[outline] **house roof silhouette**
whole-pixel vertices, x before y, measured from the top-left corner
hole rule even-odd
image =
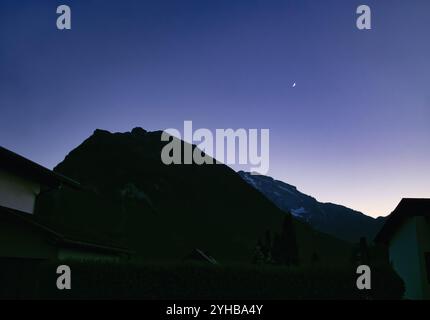
[[[430,217],[430,199],[420,198],[403,198],[400,202],[396,208],[388,217],[385,223],[375,238],[375,242],[379,243],[383,243],[387,244],[390,240],[394,233],[396,232],[403,222],[407,217],[420,216]]]
[[[0,146],[0,168],[3,168],[17,175],[25,178],[29,178],[36,181],[44,184],[51,187],[55,187],[64,184],[70,187],[77,189],[81,188],[80,183],[46,168],[28,159],[9,150],[5,148]]]
[[[131,254],[133,252],[102,236],[93,232],[88,233],[81,230],[68,229],[64,230],[56,225],[52,225],[43,219],[37,214],[30,215],[22,211],[6,206],[0,205],[0,223],[11,223],[16,225],[28,227],[32,230],[43,233],[49,239],[51,243],[56,244],[62,247],[75,248],[83,249],[100,252],[112,253]],[[55,189],[61,186],[65,186],[80,192],[84,190],[83,186],[80,183],[46,168],[36,163],[5,148],[0,146],[0,169],[11,173],[22,178],[30,180],[49,188]]]
[[[82,236],[82,234],[75,234],[72,232],[65,233],[45,224],[32,216],[13,209],[0,206],[0,221],[3,223],[12,221],[21,225],[26,225],[45,234],[53,243],[66,247],[75,248],[86,249],[94,251],[112,253],[120,253],[129,254],[134,253],[128,249],[109,242],[104,239],[95,239],[93,235],[88,235],[88,237]]]

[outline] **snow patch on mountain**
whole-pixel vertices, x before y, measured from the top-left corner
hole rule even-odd
[[[297,197],[298,196],[297,193],[296,189],[295,191],[294,191],[289,188],[279,185],[278,187],[277,185],[278,188],[291,194],[292,195]]]
[[[303,207],[302,207],[295,209],[291,209],[291,213],[295,216],[298,217],[302,217],[303,215],[303,214],[307,213],[306,209]]]
[[[374,219],[359,212],[351,209],[344,206],[331,203],[324,203],[318,202],[315,198],[301,192],[294,186],[267,176],[259,175],[254,176],[247,172],[239,171],[239,175],[247,182],[263,194],[279,208],[285,212],[290,212],[295,218],[308,223],[316,229],[321,231],[351,242],[357,242],[362,236],[366,236],[370,240],[372,240],[384,221],[380,219]]]
[[[241,177],[255,188],[258,189],[258,187],[256,183],[253,178],[249,175],[245,175]]]

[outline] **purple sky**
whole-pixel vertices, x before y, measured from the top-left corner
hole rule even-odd
[[[263,0],[89,1],[24,1],[2,0],[0,4],[0,144],[50,168],[59,162],[98,127],[112,131],[128,131],[137,125],[152,130],[183,127],[183,120],[192,120],[195,128],[269,128],[271,136],[271,158],[269,175],[292,184],[321,201],[339,203],[374,216],[389,214],[402,197],[430,197],[430,1],[362,0],[313,0],[279,1]],[[372,9],[372,31],[360,31],[355,28],[356,7],[367,3]],[[67,3],[72,9],[72,31],[56,30],[56,6]]]

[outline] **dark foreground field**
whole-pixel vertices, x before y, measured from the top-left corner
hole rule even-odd
[[[39,263],[3,263],[0,267],[0,299],[7,299],[401,299],[404,291],[402,280],[388,266],[380,267],[372,267],[372,289],[361,291],[356,288],[356,273],[354,267],[320,267],[296,268],[243,265],[213,266],[194,264],[161,264],[157,265],[69,261],[69,262],[50,261]],[[71,290],[58,290],[56,286],[56,267],[61,264],[69,265],[71,269]]]

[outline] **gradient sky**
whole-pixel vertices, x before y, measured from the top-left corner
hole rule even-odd
[[[50,168],[59,162],[98,127],[112,131],[129,131],[137,125],[152,130],[183,127],[183,120],[192,120],[195,128],[271,128],[271,158],[269,175],[294,185],[321,201],[339,203],[373,216],[390,214],[402,197],[430,197],[430,1],[362,0],[301,0],[291,1],[253,0],[99,1],[93,0],[32,1],[0,0],[0,144]],[[372,9],[372,31],[360,31],[355,28],[356,7],[367,3]],[[72,8],[72,31],[56,30],[56,6],[67,3]]]

